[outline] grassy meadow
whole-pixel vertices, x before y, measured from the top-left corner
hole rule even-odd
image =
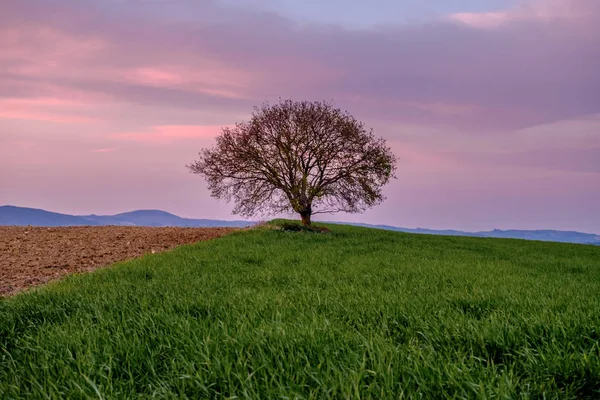
[[[146,398],[393,399],[411,398],[430,399],[557,399],[600,398],[600,247],[515,240],[418,235],[330,224],[331,233],[290,232],[265,228],[237,232],[225,237],[134,260],[88,274],[72,276],[31,292],[0,300],[0,398],[78,399]]]

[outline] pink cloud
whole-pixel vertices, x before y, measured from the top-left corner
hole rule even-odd
[[[34,145],[35,147],[35,142],[31,141],[13,141],[12,144],[20,148],[27,149],[32,148]]]
[[[541,23],[564,22],[581,26],[581,22],[590,22],[594,23],[594,13],[599,11],[598,3],[594,0],[537,0],[532,3],[526,3],[507,11],[475,13],[457,13],[450,16],[450,19],[480,29],[498,29],[508,24],[523,23]]]
[[[151,143],[162,143],[201,138],[211,138],[217,136],[221,131],[224,126],[155,126],[150,131],[142,132],[127,132],[114,134],[111,136],[115,139]]]
[[[240,69],[205,61],[201,64],[191,67],[181,66],[167,66],[134,68],[122,74],[123,81],[139,85],[159,88],[176,89],[228,98],[237,99],[248,96],[248,88],[254,79],[251,74]]]
[[[435,114],[442,115],[473,115],[476,113],[481,111],[477,105],[471,104],[465,104],[447,103],[439,102],[421,103],[415,102],[413,103],[409,102],[405,102],[404,105],[410,107],[431,112]]]
[[[504,24],[513,20],[509,12],[491,12],[487,13],[459,13],[451,15],[450,18],[459,22],[478,28],[497,28]]]
[[[4,27],[0,29],[0,65],[4,64],[5,73],[13,74],[19,76],[34,76],[55,77],[64,76],[70,73],[81,74],[81,65],[93,66],[94,61],[106,55],[107,41],[99,35],[92,35],[82,37],[63,30],[59,25],[55,26],[26,18],[26,16],[14,19],[6,18],[2,20]],[[93,67],[86,70],[94,71]]]
[[[162,86],[178,86],[185,82],[185,79],[181,76],[177,74],[153,68],[138,68],[130,73],[130,80],[143,84]]]
[[[80,105],[80,103],[70,100],[58,98],[46,97],[48,98],[33,98],[21,99],[17,98],[11,99],[7,99],[3,100],[3,108],[33,107],[37,107],[41,106],[43,107],[47,106],[51,107],[56,106],[60,107],[71,106],[76,106]]]
[[[97,121],[97,119],[84,114],[78,114],[77,111],[83,105],[75,101],[57,98],[28,98],[24,99],[14,98],[0,99],[0,119],[8,119],[37,120],[58,123],[74,124],[93,123]]]
[[[406,173],[413,174],[416,169],[427,172],[443,170],[449,171],[454,170],[459,166],[455,159],[422,146],[406,141],[393,141],[390,144],[395,155],[397,156],[401,171],[402,172],[398,173],[402,175]]]
[[[101,148],[97,149],[91,150],[92,152],[97,153],[102,153],[113,152],[119,150],[116,148]]]
[[[67,116],[49,113],[34,112],[25,110],[11,110],[13,111],[0,110],[0,119],[36,120],[56,123],[69,124],[88,124],[96,121],[90,117]]]

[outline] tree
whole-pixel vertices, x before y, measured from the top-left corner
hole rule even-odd
[[[358,213],[383,201],[382,187],[393,177],[396,166],[396,159],[384,139],[374,137],[372,130],[366,130],[363,124],[347,113],[333,107],[332,103],[284,100],[274,105],[265,104],[255,108],[249,121],[238,123],[232,128],[223,128],[214,147],[201,150],[199,160],[187,166],[191,172],[204,176],[213,197],[235,202],[234,214],[249,216],[259,213],[274,214],[293,211],[300,214],[303,226],[310,225],[313,214],[339,212]]]

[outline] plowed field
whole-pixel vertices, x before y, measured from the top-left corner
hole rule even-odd
[[[116,262],[138,257],[148,253],[153,253],[168,250],[180,245],[216,238],[238,230],[238,228],[181,228],[121,227],[115,226],[93,227],[12,227],[0,226],[0,296],[10,295],[29,287],[40,285],[68,274],[93,270]]]

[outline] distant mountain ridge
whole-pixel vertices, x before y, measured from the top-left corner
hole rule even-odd
[[[45,226],[49,227],[62,226],[83,226],[87,225],[96,226],[110,225],[125,226],[144,226],[157,227],[166,226],[189,227],[244,227],[254,225],[256,221],[235,221],[183,218],[161,210],[139,210],[113,215],[85,215],[79,216],[50,212],[45,210],[12,206],[0,206],[0,225],[27,226]],[[360,223],[344,223],[351,225],[380,229],[422,234],[506,238],[574,243],[600,245],[600,235],[570,231],[546,230],[497,230],[478,232],[468,232],[453,230],[412,229],[385,225],[376,225]]]
[[[469,232],[454,230],[435,230],[418,228],[414,229],[397,227],[386,225],[374,225],[358,223],[348,223],[351,225],[412,233],[441,235],[452,236],[469,236],[476,237],[505,238],[546,241],[572,243],[600,245],[600,235],[571,231],[547,230],[504,230],[496,229],[489,231]]]
[[[159,210],[139,210],[113,215],[84,215],[78,216],[51,212],[39,209],[10,206],[0,206],[0,225],[57,227],[62,226],[104,226],[108,225],[125,226],[139,226],[162,227],[166,226],[189,227],[246,227],[256,223],[251,221],[230,221],[222,220],[182,218],[173,214]]]

